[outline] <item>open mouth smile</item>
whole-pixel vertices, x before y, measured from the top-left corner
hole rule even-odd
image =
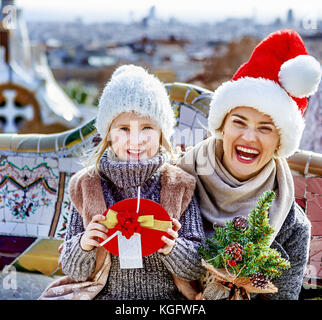
[[[145,151],[135,150],[128,149],[127,152],[128,156],[131,158],[139,159],[140,158],[145,154]]]
[[[237,145],[235,148],[235,153],[238,161],[239,161],[243,163],[249,163],[247,164],[254,162],[258,157],[260,153],[257,149],[240,145]]]

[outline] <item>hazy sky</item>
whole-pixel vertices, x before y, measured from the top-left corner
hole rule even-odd
[[[184,20],[199,21],[208,21],[221,20],[227,17],[255,17],[259,20],[268,21],[278,17],[285,19],[287,10],[292,8],[296,17],[307,19],[313,19],[322,18],[322,1],[318,0],[266,0],[262,1],[258,0],[212,0],[16,0],[16,5],[23,9],[25,19],[41,20],[68,19],[70,20],[76,17],[82,17],[85,22],[103,20],[120,20],[128,21],[130,17],[130,11],[133,19],[140,19],[146,14],[152,5],[156,5],[156,15],[164,18],[173,17]]]

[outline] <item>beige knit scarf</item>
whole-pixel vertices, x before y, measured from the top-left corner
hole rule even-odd
[[[215,226],[223,226],[225,222],[232,219],[236,216],[243,216],[247,217],[251,210],[255,207],[259,197],[266,191],[272,190],[276,193],[276,197],[269,211],[269,220],[271,225],[275,228],[275,232],[272,237],[271,242],[275,238],[290,210],[294,199],[294,187],[292,175],[285,158],[273,158],[268,162],[258,175],[246,181],[239,181],[230,174],[221,163],[223,153],[222,140],[215,140],[213,136],[197,145],[191,150],[187,152],[183,158],[181,158],[177,165],[197,178],[197,196],[203,217]]]

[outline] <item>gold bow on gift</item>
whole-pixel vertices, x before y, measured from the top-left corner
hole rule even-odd
[[[167,232],[168,228],[172,228],[172,222],[170,221],[165,221],[154,219],[154,215],[149,215],[137,216],[137,214],[129,214],[132,215],[131,219],[134,215],[135,217],[135,221],[130,223],[133,225],[138,223],[141,227]],[[110,209],[109,209],[106,215],[106,219],[104,221],[100,221],[100,223],[104,225],[109,229],[115,228],[120,222],[117,216],[118,216],[119,213]],[[126,222],[129,220],[127,218]]]

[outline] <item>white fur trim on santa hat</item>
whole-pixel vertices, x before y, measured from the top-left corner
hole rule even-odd
[[[162,132],[168,140],[174,131],[175,119],[173,110],[172,110],[168,95],[164,86],[159,79],[145,70],[141,67],[132,65],[124,65],[115,70],[110,80],[106,85],[99,101],[98,112],[96,120],[96,127],[101,137],[105,137],[108,130],[113,120],[121,113],[133,111],[143,116],[148,116],[158,124]]]
[[[302,98],[307,97],[311,95],[317,91],[318,87],[321,77],[321,68],[319,63],[314,57],[307,55],[300,55],[292,59],[290,59],[283,63],[280,69],[279,76],[279,80],[283,87],[288,93],[294,97]]]
[[[210,105],[208,120],[208,125],[209,129],[217,138],[222,139],[221,132],[218,131],[222,125],[224,118],[230,111],[236,107],[243,106],[251,107],[271,117],[275,125],[279,129],[280,135],[280,147],[278,151],[278,156],[285,157],[289,157],[298,149],[304,127],[304,121],[296,103],[279,84],[271,80],[260,78],[243,77],[235,81],[229,81],[222,84],[214,93]]]

